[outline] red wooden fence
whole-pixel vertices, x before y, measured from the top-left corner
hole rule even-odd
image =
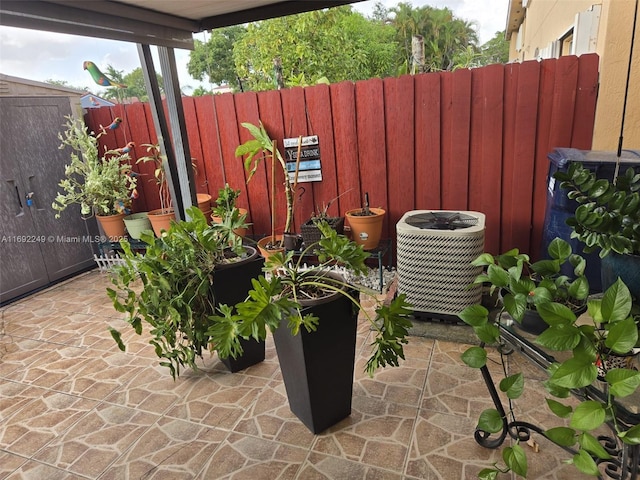
[[[372,206],[386,208],[385,236],[395,238],[395,224],[406,211],[419,209],[471,210],[487,214],[486,250],[495,253],[515,247],[538,256],[544,225],[548,153],[557,147],[591,148],[598,81],[598,56],[591,54],[581,56],[437,73],[262,92],[183,98],[191,154],[196,160],[196,191],[210,193],[214,199],[225,181],[242,190],[239,204],[249,210],[254,235],[270,232],[269,170],[264,164],[247,186],[242,159],[234,157],[235,148],[250,137],[240,123],[261,121],[282,150],[282,138],[314,134],[319,136],[323,181],[299,184],[295,216],[296,226],[306,221],[315,207],[347,191],[330,209],[332,216],[360,206],[364,193],[368,192]],[[132,159],[146,154],[141,144],[156,141],[148,104],[141,103],[90,110],[85,120],[93,131],[118,116],[124,120],[121,127],[101,139],[108,148],[117,148],[132,140],[137,144]],[[160,207],[150,165],[136,167],[141,172],[140,197],[133,206],[138,212]],[[284,219],[284,196],[277,196],[278,229],[282,230]]]

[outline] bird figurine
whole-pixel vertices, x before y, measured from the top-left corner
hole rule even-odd
[[[100,136],[108,134],[107,133],[106,129],[110,130],[114,130],[117,129],[120,125],[122,121],[121,117],[116,117],[112,122],[111,124],[106,127],[102,125],[100,125],[101,132]]]
[[[123,154],[128,153],[135,147],[135,143],[133,142],[128,142],[126,145],[126,146],[119,148],[116,149],[117,152]]]
[[[110,79],[100,71],[100,70],[93,62],[89,61],[83,61],[83,69],[88,70],[94,81],[99,85],[105,87],[109,87],[114,86],[118,88],[127,88],[127,86],[123,84],[118,83]]]

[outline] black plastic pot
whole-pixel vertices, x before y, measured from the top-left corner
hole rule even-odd
[[[245,246],[248,252],[248,258],[232,263],[217,266],[214,272],[214,293],[217,304],[235,305],[245,300],[252,287],[251,280],[261,275],[264,262],[264,258],[260,256],[255,248],[249,246]],[[241,340],[243,354],[237,358],[229,357],[225,359],[220,359],[225,366],[232,372],[236,372],[263,361],[265,357],[265,341]]]
[[[350,415],[352,401],[357,319],[357,310],[349,299],[340,294],[334,294],[329,297],[311,301],[305,301],[303,314],[312,313],[320,318],[317,330],[309,333],[302,327],[298,335],[293,336],[284,319],[274,334],[274,339],[291,411],[295,414],[310,431],[315,434],[322,432]]]

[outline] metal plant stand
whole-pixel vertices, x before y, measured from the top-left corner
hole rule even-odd
[[[495,407],[502,419],[502,430],[496,434],[477,429],[474,434],[475,441],[483,447],[495,449],[501,446],[508,435],[515,440],[526,442],[534,432],[544,436],[546,430],[532,423],[517,420],[511,410],[507,413],[486,364],[480,370]],[[607,425],[612,431],[612,435],[601,435],[596,438],[611,457],[607,460],[593,457],[597,464],[604,466],[605,478],[620,480],[637,480],[640,476],[640,445],[629,445],[622,442],[615,434],[613,423],[608,421]],[[555,361],[551,355],[531,341],[533,337],[511,325],[501,322],[500,327],[502,343],[499,348],[502,355],[509,355],[516,351],[520,352],[530,361],[545,369]],[[623,404],[616,401],[616,422],[625,429],[639,422],[638,400],[635,396]],[[577,397],[601,401],[606,398],[607,392],[592,385],[573,392]],[[556,444],[571,454],[578,453],[575,449]],[[632,412],[626,407],[635,405]]]

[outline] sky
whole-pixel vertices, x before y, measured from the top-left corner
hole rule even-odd
[[[42,82],[49,80],[67,81],[70,86],[86,88],[96,94],[103,89],[95,84],[88,73],[82,69],[83,61],[91,60],[104,71],[108,65],[127,73],[140,66],[136,45],[129,43],[0,26],[0,73]],[[429,5],[440,8],[446,7],[453,11],[455,16],[476,25],[481,44],[491,39],[497,31],[504,31],[509,0],[403,0],[415,7]],[[189,50],[176,49],[175,53],[180,85],[186,94],[202,84],[190,77],[186,68],[189,58]],[[371,15],[376,1],[380,1],[388,8],[395,6],[401,0],[368,0],[353,4],[354,8],[367,16]],[[197,34],[194,37],[204,41],[206,34]],[[159,62],[155,58],[156,71],[160,71]],[[204,88],[211,89],[211,85],[204,83]]]

